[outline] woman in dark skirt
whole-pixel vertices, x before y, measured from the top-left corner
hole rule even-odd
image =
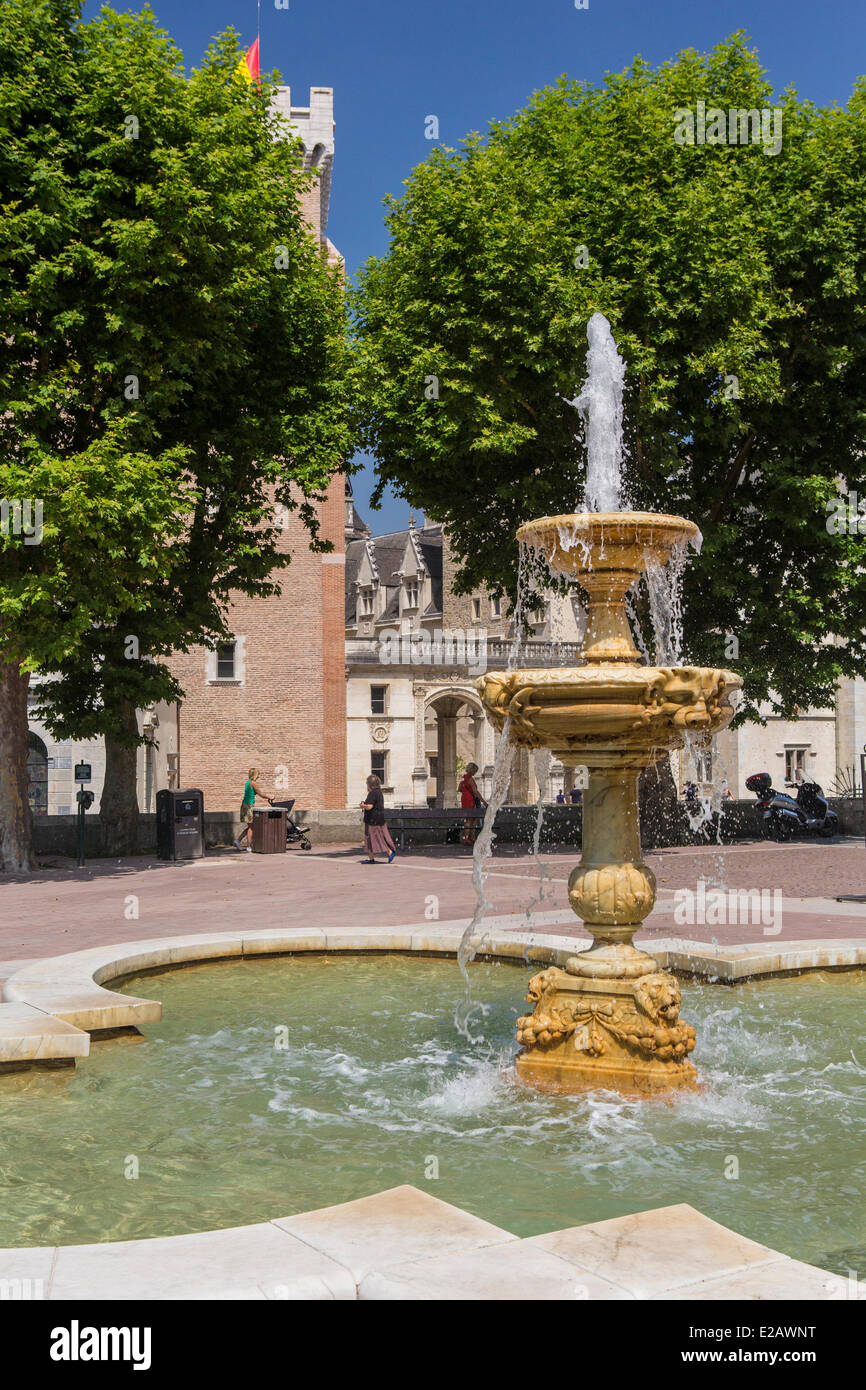
[[[367,864],[376,863],[375,854],[388,854],[387,862],[391,864],[397,851],[385,821],[384,799],[379,778],[375,775],[370,775],[367,779],[367,800],[361,803],[361,808],[364,814],[365,838],[365,847],[369,857],[360,862]]]

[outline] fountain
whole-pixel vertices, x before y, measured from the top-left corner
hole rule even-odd
[[[728,725],[735,712],[729,697],[743,682],[735,673],[709,667],[643,665],[632,637],[625,598],[642,573],[658,570],[700,533],[693,522],[674,516],[620,510],[622,367],[606,318],[596,313],[589,323],[588,381],[576,403],[588,423],[587,503],[608,509],[535,519],[518,529],[519,542],[544,557],[552,569],[573,577],[587,594],[588,612],[582,666],[564,669],[518,669],[483,676],[477,683],[488,717],[512,744],[550,751],[563,765],[587,767],[590,781],[584,794],[582,858],[569,877],[569,904],[594,938],[591,947],[533,977],[528,989],[534,1012],[518,1020],[518,1074],[532,1083],[568,1091],[601,1086],[637,1094],[695,1085],[697,1074],[688,1056],[695,1046],[695,1028],[679,1019],[679,982],[632,940],[655,903],[656,879],[641,857],[637,782],[641,771],[684,745],[688,732],[709,736]]]

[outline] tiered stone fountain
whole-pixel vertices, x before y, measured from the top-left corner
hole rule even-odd
[[[543,554],[552,568],[575,578],[588,596],[589,610],[584,643],[584,665],[569,669],[514,670],[483,676],[477,684],[489,718],[500,731],[509,718],[509,741],[532,749],[546,748],[565,766],[586,766],[589,778],[583,801],[582,858],[569,877],[569,902],[595,940],[590,948],[535,976],[528,989],[534,1012],[518,1020],[518,1074],[534,1083],[570,1091],[596,1085],[637,1093],[695,1085],[697,1072],[688,1057],[695,1044],[694,1027],[679,1019],[680,991],[677,980],[633,944],[633,936],[655,905],[655,875],[642,859],[637,797],[639,772],[684,744],[688,729],[708,736],[729,724],[734,712],[729,696],[743,681],[731,671],[701,667],[658,667],[642,664],[631,634],[625,604],[629,590],[651,563],[666,564],[676,544],[685,544],[699,533],[694,523],[674,516],[601,510],[530,521],[518,531],[519,541]],[[613,347],[605,319],[600,321]]]

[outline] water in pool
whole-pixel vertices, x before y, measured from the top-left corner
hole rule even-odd
[[[91,1056],[74,1070],[17,1073],[0,1077],[0,1245],[12,1246],[130,1239],[245,1224],[340,1202],[408,1182],[523,1236],[684,1201],[734,1229],[796,1257],[843,1273],[866,1266],[864,1119],[866,1115],[866,973],[805,976],[736,987],[684,984],[683,1015],[697,1026],[700,1093],[633,1101],[605,1092],[560,1097],[527,1089],[513,1075],[514,1025],[531,971],[508,964],[479,963],[472,967],[473,998],[485,1008],[469,1044],[455,1028],[454,1015],[465,989],[454,961],[403,957],[298,956],[203,965],[127,981],[123,990],[163,1000],[164,1018],[137,1038],[94,1040]]]

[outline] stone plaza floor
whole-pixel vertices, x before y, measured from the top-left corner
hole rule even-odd
[[[471,851],[459,846],[406,850],[392,864],[362,865],[359,846],[329,844],[305,853],[294,847],[284,855],[257,855],[217,849],[199,861],[168,863],[147,857],[92,861],[81,871],[61,858],[27,877],[0,876],[0,981],[23,962],[101,945],[179,933],[296,927],[329,929],[455,922],[471,917],[475,907]],[[830,842],[803,841],[788,846],[748,840],[722,849],[716,846],[648,851],[645,857],[658,877],[658,903],[641,936],[649,950],[654,936],[731,946],[768,938],[773,942],[826,938],[866,938],[866,904],[836,902],[836,895],[866,893],[866,848],[860,839],[840,839]],[[567,905],[567,879],[580,853],[571,845],[535,858],[524,849],[502,846],[490,861],[486,890],[490,917],[501,929],[551,928],[589,940]],[[782,912],[768,931],[759,923],[681,924],[674,917],[674,891],[687,888],[696,893],[700,880],[707,886],[781,893]]]

